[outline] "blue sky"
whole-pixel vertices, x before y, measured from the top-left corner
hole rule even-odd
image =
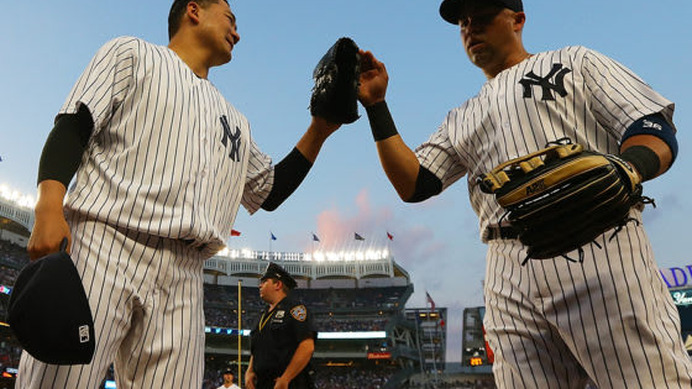
[[[255,139],[263,151],[279,161],[290,150],[309,124],[308,109],[312,69],[325,51],[340,36],[351,36],[362,48],[372,50],[387,66],[390,77],[387,99],[400,133],[412,148],[425,140],[451,109],[476,93],[484,81],[481,71],[470,64],[461,47],[458,29],[438,17],[439,1],[381,0],[317,1],[231,0],[230,4],[237,17],[241,40],[234,50],[232,62],[211,72],[209,77],[227,99],[249,118]],[[317,233],[325,247],[355,248],[354,231],[366,238],[365,247],[385,247],[387,230],[395,237],[389,244],[397,262],[409,271],[416,290],[408,305],[424,307],[426,289],[438,305],[449,307],[448,360],[460,360],[462,308],[482,305],[481,281],[484,275],[485,248],[478,240],[477,221],[468,203],[463,179],[439,196],[421,204],[403,204],[381,170],[366,118],[343,127],[328,140],[304,184],[277,211],[250,216],[241,208],[235,227],[243,235],[230,241],[231,247],[269,250],[271,231],[278,239],[270,244],[275,251],[298,252],[312,250],[312,232]],[[2,92],[0,98],[0,182],[28,194],[34,194],[38,158],[56,112],[95,51],[109,39],[123,35],[137,36],[158,44],[167,44],[166,20],[170,2],[159,0],[136,1],[36,0],[7,2],[3,7],[6,17],[0,28]],[[676,104],[675,121],[679,131],[680,154],[674,168],[666,175],[645,185],[645,193],[657,200],[658,208],[645,210],[645,220],[661,268],[692,264],[684,243],[689,237],[690,204],[681,196],[690,186],[684,172],[692,170],[692,156],[687,152],[692,124],[692,54],[688,24],[692,3],[684,0],[632,1],[587,0],[576,2],[539,0],[525,0],[527,19],[523,40],[530,53],[578,44],[601,51],[627,66]]]

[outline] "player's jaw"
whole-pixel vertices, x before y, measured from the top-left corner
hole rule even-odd
[[[482,38],[476,35],[469,35],[464,38],[463,42],[465,49],[469,57],[481,52],[487,45]]]
[[[491,56],[493,50],[492,43],[492,36],[488,36],[486,32],[488,25],[487,23],[481,24],[474,23],[473,25],[463,26],[460,20],[462,43],[464,47],[465,51],[472,63],[482,68]]]
[[[241,38],[239,36],[233,27],[228,33],[225,38],[225,40],[229,47],[228,50],[229,54],[232,52],[235,46]]]
[[[229,19],[229,23],[225,31],[225,41],[228,46],[228,51],[229,55],[230,55],[236,44],[239,42],[240,38],[235,22],[235,18],[231,12],[225,16]]]
[[[239,40],[239,37],[235,31],[233,27],[223,32],[223,35],[219,34],[219,38],[217,40],[215,50],[217,59],[216,61],[216,65],[220,65],[229,62],[232,58],[232,52],[235,46]]]
[[[206,11],[205,27],[206,42],[211,53],[211,66],[216,66],[224,64],[230,61],[232,57],[232,52],[235,46],[240,41],[240,36],[237,31],[235,16],[226,3],[222,2],[211,4]]]
[[[482,33],[471,33],[467,34],[462,34],[462,40],[465,51],[472,63],[481,68],[485,67],[488,63],[492,62],[492,58],[494,57],[494,51],[491,43],[487,41],[487,40]]]
[[[473,64],[484,70],[486,74],[494,75],[505,68],[515,52],[523,48],[516,41],[515,33],[513,29],[512,15],[509,10],[503,10],[497,11],[493,10],[483,12],[475,16],[476,20],[474,23],[474,16],[470,17],[471,22],[464,25],[464,20],[460,20],[462,42],[466,53]]]

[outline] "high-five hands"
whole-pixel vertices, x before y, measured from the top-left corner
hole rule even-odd
[[[363,106],[367,107],[384,100],[388,83],[388,74],[384,63],[378,61],[370,51],[366,51],[360,50],[361,64],[360,83],[358,97]]]

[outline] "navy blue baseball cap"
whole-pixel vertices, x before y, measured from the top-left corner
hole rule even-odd
[[[70,257],[64,250],[66,239],[60,252],[52,254],[33,261],[24,267],[18,276],[10,296],[7,313],[7,320],[12,330],[22,347],[33,357],[45,363],[64,365],[86,364],[91,362],[95,348],[95,340],[93,318],[81,279]]]
[[[290,289],[294,289],[297,285],[297,283],[293,277],[287,271],[277,264],[272,262],[266,268],[265,272],[261,278],[261,280],[265,280],[269,278],[275,279],[281,281]]]
[[[466,0],[444,0],[440,6],[439,13],[444,20],[452,24],[458,24],[459,16]],[[523,12],[523,7],[522,0],[483,0],[489,5],[496,5],[517,12]]]

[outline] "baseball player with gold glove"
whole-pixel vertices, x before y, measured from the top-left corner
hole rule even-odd
[[[389,76],[385,65],[369,51],[362,51],[359,100],[366,109],[381,165],[398,194],[406,202],[420,202],[438,194],[466,175],[470,204],[478,216],[481,240],[487,245],[484,297],[486,312],[483,320],[488,342],[495,355],[493,370],[498,388],[584,388],[590,380],[600,388],[692,388],[692,364],[681,340],[679,314],[659,273],[642,221],[642,183],[668,171],[678,151],[673,118],[675,105],[614,59],[580,45],[532,54],[525,49],[522,36],[527,17],[521,0],[443,0],[438,11],[445,21],[457,26],[466,55],[488,78],[476,95],[451,111],[427,140],[412,151],[397,130],[385,98]],[[450,83],[463,86],[465,81],[450,75]],[[459,271],[464,271],[463,261],[472,258],[460,258]]]

